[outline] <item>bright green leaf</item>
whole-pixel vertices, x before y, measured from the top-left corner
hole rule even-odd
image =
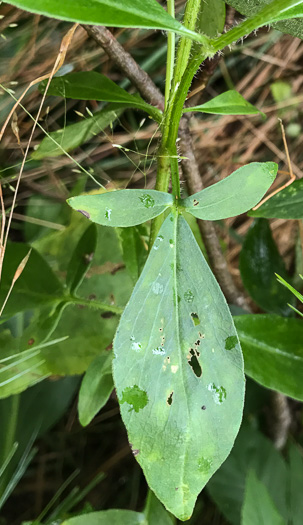
[[[289,219],[303,219],[303,179],[299,179],[264,203],[261,207],[254,211],[249,212],[249,216],[257,217]]]
[[[145,102],[139,95],[132,95],[120,87],[106,76],[94,71],[87,71],[85,72],[70,73],[64,76],[53,78],[47,91],[48,95],[53,95],[80,100],[92,100],[122,104],[126,107],[131,107],[143,110],[152,116],[161,120],[161,112],[154,107]],[[47,84],[45,81],[40,84],[41,91],[44,92]]]
[[[292,91],[292,87],[290,83],[288,82],[283,81],[279,80],[281,81],[276,81],[271,84],[270,88],[275,102],[278,103],[282,102],[289,99],[291,97]]]
[[[184,217],[169,215],[162,226],[131,298],[122,316],[114,343],[115,358],[113,362],[114,378],[122,415],[133,451],[144,472],[150,487],[166,508],[182,520],[188,519],[192,512],[197,495],[230,452],[242,418],[244,383],[242,355],[231,316],[222,293],[203,256]]]
[[[210,37],[215,37],[222,33],[224,28],[226,15],[226,8],[224,0],[203,0],[201,4],[197,29],[203,33]]]
[[[35,0],[10,0],[9,3],[27,11],[59,19],[87,24],[105,25],[111,27],[123,27],[153,29],[158,29],[168,31],[172,31],[188,37],[200,40],[199,35],[189,30],[176,20],[169,15],[159,4],[156,0],[127,0],[127,3],[123,0],[91,0],[88,6],[87,0],[66,0],[62,2],[59,0],[48,0],[40,3]]]
[[[71,198],[66,202],[74,209],[79,212],[92,221],[101,225],[117,227],[117,226],[126,227],[134,226],[149,220],[159,215],[173,204],[173,198],[170,194],[153,190],[130,190],[121,190],[94,195],[85,195]]]
[[[244,241],[240,257],[240,270],[243,283],[253,300],[264,310],[268,312],[286,316],[292,315],[292,311],[288,304],[293,302],[293,296],[288,290],[281,287],[276,278],[275,273],[287,278],[287,274],[284,262],[273,239],[270,227],[267,220],[259,219],[253,225],[248,232]]]
[[[254,471],[250,470],[248,473],[246,484],[244,504],[242,510],[242,516],[241,525],[247,525],[266,524],[275,525],[286,525],[286,523],[277,510],[264,484],[257,477]]]
[[[120,510],[112,509],[110,510],[90,513],[79,516],[65,520],[61,525],[149,525],[145,518],[143,514],[128,510]]]
[[[97,239],[97,233],[95,224],[91,224],[82,235],[72,255],[67,271],[66,282],[67,288],[71,294],[75,293],[82,282],[86,273],[91,265],[96,247]]]
[[[249,115],[260,114],[264,115],[261,111],[244,99],[244,98],[241,94],[234,90],[230,90],[221,94],[207,102],[201,105],[187,108],[184,108],[183,112],[194,112],[196,111],[204,113],[226,115]]]
[[[299,292],[284,279],[281,276],[277,275],[278,281],[281,284],[285,286],[288,290],[292,292],[297,299],[303,304],[303,295]],[[303,317],[303,313],[298,310],[291,305],[291,306],[293,309],[295,311],[300,315]],[[303,280],[303,276],[301,275],[300,276]]]
[[[235,323],[243,351],[245,367],[245,373],[251,377],[256,381],[266,387],[281,392],[290,397],[303,401],[303,386],[302,382],[303,372],[303,322],[299,319],[282,318],[274,315],[243,315],[234,318]]]
[[[91,117],[86,118],[74,124],[69,125],[62,129],[51,133],[43,139],[36,150],[31,153],[31,158],[40,160],[46,157],[57,157],[78,147],[86,142],[109,126],[121,113],[121,105],[116,105],[116,109],[112,105],[96,113]]]
[[[216,220],[223,219],[241,214],[250,209],[259,202],[274,181],[278,168],[277,164],[270,162],[265,163],[252,163],[240,168],[223,180],[185,199],[182,203],[186,210],[196,217],[205,220]]]
[[[114,387],[113,383],[111,367],[112,361],[112,354],[105,354],[97,357],[90,365],[82,381],[81,388],[80,388],[78,405],[79,419],[82,426],[87,426],[108,401],[109,397],[112,392]]]

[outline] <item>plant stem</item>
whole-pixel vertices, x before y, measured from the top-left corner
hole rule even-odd
[[[165,110],[168,104],[170,93],[172,82],[174,69],[175,51],[175,35],[173,32],[169,32],[167,37],[168,41],[167,54],[166,80],[165,85]],[[167,0],[167,10],[169,14],[173,17],[175,17],[175,4],[174,0]]]
[[[179,44],[178,48],[174,80],[174,85],[176,85],[180,82],[188,63],[193,42],[190,39],[182,37]],[[186,5],[183,23],[185,27],[189,29],[194,31],[196,26],[197,20],[199,13],[201,4],[201,0],[188,0]]]
[[[72,304],[84,306],[88,306],[92,308],[98,309],[105,312],[110,312],[114,314],[121,315],[123,312],[123,308],[118,307],[104,303],[99,302],[94,300],[91,300],[73,296],[67,296],[65,300],[67,304]]]

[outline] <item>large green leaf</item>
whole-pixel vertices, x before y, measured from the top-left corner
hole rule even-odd
[[[81,388],[80,388],[78,405],[79,419],[82,426],[88,425],[97,413],[101,410],[108,400],[114,388],[111,369],[112,359],[112,354],[103,354],[92,361],[82,381]]]
[[[145,102],[139,95],[132,95],[120,87],[106,76],[94,71],[72,73],[59,77],[55,77],[51,82],[47,91],[48,95],[54,95],[66,98],[85,100],[94,100],[122,104],[126,107],[131,107],[140,109],[145,111],[153,116],[157,116],[161,121],[161,112],[154,107]],[[43,81],[40,85],[40,89],[44,92],[46,88],[47,82]]]
[[[281,287],[276,278],[275,272],[284,278],[288,277],[283,260],[280,255],[277,247],[272,236],[270,227],[267,220],[263,219],[257,219],[247,234],[242,249],[240,257],[240,268],[242,280],[245,287],[255,302],[264,310],[270,313],[275,313],[281,315],[292,315],[292,310],[287,304],[293,302],[293,295],[285,288]]]
[[[279,30],[297,37],[303,38],[303,21],[299,17],[303,17],[303,10],[302,1],[287,2],[297,7],[292,7],[287,11],[283,11],[280,16],[276,14],[275,20],[285,20],[285,21],[274,24],[274,27]],[[274,5],[277,1],[273,2],[272,0],[225,0],[225,2],[238,10],[242,14],[251,17],[257,14],[261,8],[271,3]],[[290,20],[294,17],[298,17],[298,20]],[[285,19],[290,18],[289,21]]]
[[[46,0],[38,2],[35,0],[10,0],[9,3],[25,10],[36,13],[55,18],[87,24],[92,24],[119,27],[136,27],[148,29],[157,29],[171,31],[199,40],[199,35],[189,30],[176,20],[169,15],[159,4],[156,0],[126,0],[90,0],[89,5],[87,0],[66,0],[63,2],[59,0]]]
[[[270,218],[293,219],[303,219],[303,179],[299,179],[264,203],[259,209],[248,212],[250,216],[259,217]]]
[[[153,190],[130,190],[126,189],[94,195],[86,195],[70,198],[67,203],[73,208],[95,223],[107,226],[120,227],[128,227],[140,224],[153,218],[159,215],[169,207],[173,205],[173,198],[171,194],[166,193]]]
[[[219,470],[213,477],[207,485],[207,489],[219,509],[230,523],[234,525],[239,525],[241,518],[241,510],[244,498],[246,478],[249,469],[253,469],[256,473],[260,481],[264,483],[272,499],[280,514],[286,519],[288,515],[286,493],[288,484],[286,463],[281,454],[274,448],[273,443],[259,432],[252,426],[243,424],[237,438],[232,452]],[[269,521],[263,525],[271,525]],[[260,525],[257,520],[254,525]]]
[[[257,477],[254,471],[252,470],[248,472],[246,484],[244,504],[242,510],[242,516],[241,525],[247,525],[266,524],[275,525],[286,525],[286,523],[277,510],[269,494],[265,485]]]
[[[201,3],[198,22],[197,27],[200,31],[210,37],[216,37],[220,33],[222,33],[224,28],[226,15],[226,6],[224,0],[205,0]]]
[[[273,315],[243,315],[234,318],[244,355],[245,373],[264,386],[271,389],[279,391],[290,397],[303,401],[303,386],[302,382],[303,372],[303,321],[296,319],[283,318]]]
[[[61,525],[148,525],[148,522],[143,514],[128,510],[120,510],[112,509],[107,511],[95,512],[86,514],[65,520]]]
[[[247,211],[260,201],[263,196],[274,181],[278,168],[277,164],[270,162],[265,163],[252,163],[242,167],[237,170],[229,176],[221,181],[185,199],[182,203],[186,210],[199,219],[210,220],[218,220],[238,215]]]
[[[195,111],[204,113],[224,115],[253,115],[258,113],[263,115],[263,113],[254,106],[247,101],[240,93],[234,90],[230,90],[223,93],[203,104],[202,105],[190,107],[183,110],[185,112],[195,112]]]
[[[230,313],[222,293],[199,248],[184,217],[169,215],[164,222],[130,300],[123,313],[114,342],[115,358],[113,362],[114,378],[122,415],[133,451],[143,469],[150,487],[169,510],[183,521],[190,517],[198,494],[230,452],[242,418],[244,391],[243,363],[239,343]]]
[[[81,120],[81,121],[54,132],[49,133],[49,135],[44,138],[36,150],[32,152],[31,157],[39,160],[48,157],[57,157],[78,147],[86,142],[109,126],[122,112],[121,105],[115,105],[117,109],[112,105],[96,113],[92,116]]]

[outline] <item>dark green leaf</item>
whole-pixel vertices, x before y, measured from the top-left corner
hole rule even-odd
[[[72,255],[67,271],[66,282],[67,288],[71,294],[75,293],[82,282],[86,273],[91,265],[96,247],[97,239],[97,235],[96,226],[93,224],[89,226],[80,239]]]
[[[303,219],[303,179],[299,179],[264,203],[261,207],[256,210],[252,210],[249,214],[250,216],[259,217],[270,218],[293,219]]]
[[[113,191],[95,195],[85,195],[71,198],[66,202],[74,209],[95,223],[107,226],[120,227],[130,227],[147,221],[159,215],[173,204],[173,198],[170,194],[154,190],[127,190]]]
[[[293,302],[293,295],[286,289],[281,287],[276,278],[275,273],[287,278],[287,274],[283,260],[280,255],[273,239],[270,227],[267,220],[259,219],[253,225],[249,231],[244,241],[240,257],[240,268],[242,280],[245,287],[256,304],[264,310],[268,312],[286,316],[292,315],[292,311],[288,304]]]
[[[95,512],[88,514],[86,514],[65,520],[61,525],[149,525],[145,518],[143,514],[135,512],[128,510],[119,510],[113,509],[108,511]]]
[[[293,444],[290,444],[289,452],[290,472],[289,484],[290,506],[290,516],[292,525],[301,525],[302,522],[303,508],[302,490],[303,484],[303,460],[302,453],[299,448]]]
[[[201,2],[201,5],[197,27],[200,31],[210,37],[214,37],[218,36],[218,34],[223,32],[224,27],[225,23],[226,12],[226,8],[224,0],[205,0]]]
[[[54,95],[66,98],[85,100],[92,100],[117,103],[122,104],[126,107],[131,107],[143,110],[154,117],[157,113],[157,118],[161,120],[161,112],[154,107],[148,104],[138,95],[132,95],[120,87],[107,77],[94,71],[71,73],[64,76],[53,78],[47,91],[48,95]],[[40,84],[41,91],[44,92],[47,84],[45,81]]]
[[[46,157],[56,157],[72,150],[83,144],[102,131],[106,128],[121,114],[122,110],[118,109],[123,105],[116,105],[116,110],[112,105],[107,108],[96,113],[91,117],[86,118],[74,124],[69,125],[62,129],[51,133],[43,139],[36,150],[32,153],[31,157],[34,159],[42,159]]]
[[[156,0],[144,0],[144,4],[141,0],[106,0],[91,0],[88,6],[87,0],[66,0],[62,2],[59,0],[47,0],[49,2],[37,3],[37,0],[10,0],[9,3],[25,10],[54,18],[88,24],[102,25],[116,27],[136,27],[148,29],[157,29],[179,33],[190,38],[195,38],[200,41],[199,35],[189,30],[172,17],[160,6]]]
[[[112,392],[114,387],[113,383],[111,367],[112,361],[112,354],[103,354],[94,359],[90,365],[82,381],[81,388],[80,388],[78,405],[79,419],[82,426],[87,426],[108,401],[109,397]]]
[[[244,391],[244,378],[241,352],[233,322],[222,293],[205,260],[184,217],[169,215],[162,226],[131,298],[122,316],[114,343],[115,358],[113,362],[114,378],[122,415],[134,453],[143,469],[150,487],[167,509],[183,520],[188,519],[191,514],[198,494],[229,453],[241,422]]]
[[[303,322],[299,319],[289,319],[271,315],[242,315],[234,318],[244,355],[245,373],[264,386],[273,390],[276,390],[296,399],[303,401],[303,386],[302,382],[303,372]]]
[[[151,490],[149,490],[145,507],[144,512],[148,525],[174,525],[173,517],[168,513],[160,502]]]
[[[223,93],[203,104],[198,106],[194,106],[189,108],[185,108],[183,112],[192,112],[196,111],[204,113],[226,115],[249,115],[260,114],[264,115],[261,111],[244,99],[244,98],[241,94],[234,90],[230,90]]]
[[[286,18],[298,17],[302,17],[303,10],[302,3],[303,2],[298,1],[294,2],[289,2],[289,4],[298,5],[294,8],[289,9],[288,13],[284,11],[281,15],[281,20],[285,19],[285,21],[274,24],[274,27],[279,30],[297,37],[303,38],[303,22],[300,18],[296,20],[286,20]],[[276,3],[271,0],[225,0],[227,4],[228,4],[237,9],[241,14],[251,17],[255,15],[259,12],[261,8],[265,6],[271,2],[274,4]],[[276,20],[280,18],[277,15]]]
[[[123,228],[119,228],[117,232],[120,240],[122,251],[123,259],[125,263],[127,269],[135,284],[139,277],[147,257],[147,245],[143,238],[142,233],[139,228],[143,229],[143,226],[137,227]]]
[[[196,217],[205,220],[218,220],[238,215],[245,212],[250,209],[259,202],[273,182],[275,178],[278,168],[277,164],[270,162],[265,163],[252,163],[240,168],[226,178],[215,184],[185,199],[182,203],[186,210]]]
[[[207,485],[207,489],[219,509],[230,523],[234,525],[239,525],[241,518],[241,508],[243,503],[245,490],[246,476],[249,469],[254,469],[258,477],[265,485],[280,514],[286,519],[288,515],[286,496],[287,485],[288,485],[286,464],[280,453],[276,450],[271,442],[251,426],[243,424],[235,443],[233,450],[225,462],[219,470],[213,477]],[[259,525],[258,521],[253,525]]]
[[[28,200],[26,208],[26,221],[24,224],[24,236],[26,242],[31,242],[49,232],[52,225],[53,225],[53,229],[60,229],[64,227],[61,225],[60,214],[62,207],[62,203],[51,200],[40,195],[33,195]],[[47,228],[47,223],[51,224]]]
[[[276,525],[286,525],[286,523],[277,510],[269,494],[265,485],[257,477],[254,471],[250,470],[247,477],[244,502],[242,510],[242,516],[241,525],[248,525],[265,524]]]
[[[56,303],[63,294],[63,287],[49,266],[37,251],[33,249],[29,259],[20,277],[16,282],[12,293],[3,313],[7,316],[11,316],[18,312],[36,308],[51,303]],[[6,296],[17,268],[22,259],[26,256],[30,248],[29,246],[21,243],[8,243],[4,259],[3,272],[0,294],[0,304],[2,304]]]

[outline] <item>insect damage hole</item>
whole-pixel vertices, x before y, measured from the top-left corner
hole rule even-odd
[[[172,405],[173,399],[173,392],[174,394],[173,390],[168,397],[167,399],[167,403],[170,407]]]
[[[194,326],[196,326],[200,324],[200,320],[198,314],[196,312],[192,312],[190,315],[192,320],[194,324]]]
[[[188,361],[188,363],[192,369],[197,378],[202,376],[202,368],[200,364],[196,353],[194,349],[191,348],[189,352]]]

